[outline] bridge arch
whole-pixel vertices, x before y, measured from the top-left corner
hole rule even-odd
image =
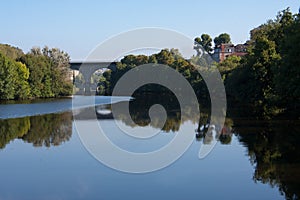
[[[91,95],[91,78],[94,72],[95,72],[100,69],[107,68],[113,71],[117,70],[116,69],[116,62],[70,62],[70,68],[73,70],[78,70],[83,76],[85,80],[84,89],[84,94],[87,95]]]

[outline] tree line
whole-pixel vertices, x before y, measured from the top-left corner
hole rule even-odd
[[[15,99],[42,98],[65,96],[72,94],[73,86],[70,77],[69,61],[70,59],[68,54],[56,48],[49,49],[47,46],[42,49],[38,48],[33,48],[26,54],[18,48],[4,44],[0,44],[0,99],[4,100]]]
[[[299,118],[300,94],[300,51],[299,47],[300,41],[300,15],[291,13],[288,8],[278,13],[274,20],[270,20],[266,23],[250,31],[250,39],[248,42],[248,54],[241,58],[234,56],[227,58],[224,62],[217,64],[224,78],[227,93],[232,101],[232,105],[237,102],[250,105],[257,114],[262,112],[265,117],[271,117],[276,115],[285,114],[292,115]]]
[[[150,56],[140,55],[127,55],[117,63],[117,71],[106,71],[100,79],[98,87],[98,94],[103,95],[111,95],[114,86],[122,75],[131,69],[142,64],[153,63],[165,64],[175,69],[183,75],[190,83],[199,99],[209,101],[209,95],[205,83],[197,70],[209,71],[214,68],[218,68],[224,80],[229,107],[237,106],[239,102],[241,106],[249,106],[253,112],[253,115],[258,115],[262,117],[271,117],[280,114],[291,114],[299,116],[300,88],[299,76],[300,74],[300,54],[299,50],[300,38],[300,19],[299,14],[292,14],[288,8],[278,13],[276,19],[270,20],[266,23],[250,31],[250,39],[247,43],[247,55],[243,57],[231,56],[221,63],[214,63],[213,66],[207,67],[205,62],[201,61],[195,56],[189,59],[184,59],[176,49],[164,49],[157,53]],[[207,34],[203,34],[195,39],[195,50],[202,48],[212,54],[212,38]],[[216,46],[225,43],[231,43],[230,34],[224,33],[213,39]],[[143,91],[150,91],[154,92],[158,88],[153,86],[143,87]]]
[[[117,71],[104,71],[99,81],[97,93],[101,95],[111,95],[114,87],[121,76],[134,67],[148,63],[168,65],[179,72],[189,81],[200,101],[209,102],[209,94],[206,85],[198,71],[200,70],[208,72],[214,68],[219,68],[224,81],[230,106],[240,104],[252,106],[254,113],[262,113],[266,117],[272,116],[284,113],[298,116],[300,91],[299,83],[300,65],[300,51],[298,47],[300,43],[300,19],[299,14],[294,14],[288,8],[278,13],[274,20],[270,20],[250,31],[250,40],[246,42],[248,48],[247,55],[243,57],[231,56],[221,63],[216,63],[210,67],[205,59],[200,59],[196,56],[185,60],[177,49],[164,49],[157,53],[149,56],[143,55],[127,55],[117,63]],[[0,99],[15,99],[40,98],[64,96],[72,94],[72,87],[69,68],[69,58],[68,54],[56,48],[50,49],[46,47],[42,49],[34,47],[29,53],[25,54],[20,49],[6,45],[0,45]],[[203,34],[195,39],[195,50],[202,48],[212,54],[212,38],[207,34]],[[230,35],[223,33],[213,39],[215,46],[231,42]],[[153,92],[166,89],[152,85],[141,88],[145,92]]]
[[[209,94],[206,86],[201,76],[198,71],[199,70],[208,71],[206,70],[210,70],[206,67],[199,68],[199,67],[183,57],[177,49],[164,49],[159,52],[150,56],[142,55],[127,55],[122,59],[116,63],[116,70],[113,71],[109,70],[105,71],[100,78],[97,91],[98,95],[111,95],[115,85],[122,76],[128,71],[138,66],[145,64],[152,64],[154,68],[156,64],[163,64],[168,66],[174,69],[183,75],[187,80],[193,88],[199,98],[199,100],[206,104],[209,100]],[[168,93],[168,89],[164,87],[160,86],[156,84],[148,84],[138,89],[139,90],[134,94],[143,93]]]

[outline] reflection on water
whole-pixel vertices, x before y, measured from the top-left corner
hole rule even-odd
[[[255,165],[255,171],[252,180],[279,187],[280,192],[288,199],[298,199],[300,196],[300,131],[300,125],[299,121],[282,121],[284,120],[276,121],[261,121],[243,120],[237,119],[235,122],[235,131],[237,134],[241,143],[247,147],[249,159],[254,167]]]
[[[151,120],[149,114],[150,107],[156,104],[162,105],[166,111],[167,115],[166,121],[162,129],[165,132],[175,132],[179,130],[181,124],[187,121],[191,121],[193,123],[197,123],[199,118],[199,113],[196,112],[188,107],[183,107],[183,113],[181,113],[180,106],[177,98],[173,95],[168,94],[154,95],[149,94],[145,96],[147,97],[137,95],[133,97],[135,97],[129,104],[129,110],[132,121],[130,120],[128,116],[121,114],[126,112],[120,109],[123,109],[122,102],[115,105],[116,109],[120,110],[121,115],[114,115],[115,120],[121,120],[128,126],[134,127],[139,126],[146,126],[150,125]],[[152,124],[153,128],[159,128],[160,121],[159,121],[161,117],[157,116],[152,119]]]
[[[247,150],[247,156],[255,170],[253,174],[253,181],[257,183],[262,183],[278,188],[283,196],[287,199],[298,199],[300,195],[300,125],[299,121],[262,121],[245,118],[241,119],[234,116],[231,118],[227,118],[223,127],[217,124],[210,124],[209,118],[210,116],[209,112],[201,112],[201,117],[192,110],[187,107],[183,109],[183,113],[179,110],[179,105],[175,97],[160,95],[159,97],[147,96],[147,98],[137,97],[130,103],[130,113],[134,123],[123,115],[117,116],[112,115],[110,105],[101,105],[91,109],[97,112],[97,116],[99,120],[105,120],[109,122],[114,118],[121,121],[128,126],[133,128],[137,126],[148,126],[150,123],[149,109],[152,105],[157,104],[163,105],[167,112],[168,116],[167,120],[163,127],[163,133],[171,134],[176,133],[184,122],[189,121],[197,125],[194,132],[195,136],[196,145],[199,146],[217,141],[222,145],[229,147],[231,143],[237,139]],[[48,147],[62,145],[66,142],[71,141],[72,131],[72,123],[73,117],[71,112],[60,113],[37,116],[0,120],[0,153],[4,153],[5,147],[14,140],[21,140],[36,147],[44,146]],[[80,110],[72,114],[81,115],[83,119],[89,119],[88,110]],[[187,164],[191,166],[197,165],[200,161],[196,159]],[[217,160],[215,164],[218,166],[223,165],[224,160]],[[159,122],[151,124],[154,128],[159,127]],[[234,159],[227,162],[235,163]],[[193,171],[194,175],[199,172]],[[217,166],[210,166],[214,168]]]
[[[26,142],[31,143],[35,146],[47,146],[45,147],[55,146],[59,145],[67,141],[71,138],[72,132],[72,113],[68,112],[65,113],[44,115],[12,119],[0,120],[0,148],[4,148],[9,142],[15,139],[21,139]]]
[[[232,130],[233,122],[232,120],[227,118],[223,126],[211,124],[209,122],[208,115],[203,115],[202,117],[203,113],[200,118],[198,125],[198,128],[194,131],[196,131],[196,137],[197,141],[203,141],[203,144],[209,144],[213,141],[215,140],[220,141],[221,144],[230,144],[232,139],[233,132]]]

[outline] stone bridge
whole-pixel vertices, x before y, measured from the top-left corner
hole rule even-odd
[[[116,70],[116,62],[101,62],[95,61],[97,62],[93,62],[87,61],[89,62],[70,62],[70,68],[73,70],[78,70],[83,76],[85,80],[84,91],[85,95],[91,95],[91,78],[94,72],[100,69],[106,68],[111,70],[114,71]]]

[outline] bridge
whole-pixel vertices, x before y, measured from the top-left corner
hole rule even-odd
[[[87,95],[91,95],[91,78],[94,72],[100,69],[106,68],[111,70],[114,71],[116,70],[116,62],[106,62],[92,61],[88,61],[86,62],[70,62],[70,68],[73,70],[78,70],[83,76],[85,80],[84,91],[86,96]]]

